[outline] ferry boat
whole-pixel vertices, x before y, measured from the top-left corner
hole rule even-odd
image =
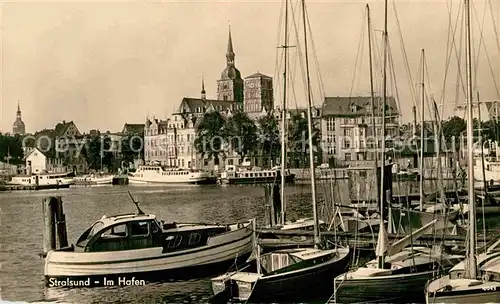
[[[233,165],[229,165],[226,170],[222,172],[220,177],[217,182],[220,184],[249,184],[272,183],[280,183],[281,179],[281,171],[279,167],[275,167],[271,169],[265,169],[263,170],[257,167],[250,170],[242,168],[238,169]],[[285,177],[285,183],[293,183],[295,178],[295,174],[290,173],[287,169]]]
[[[74,182],[74,172],[68,172],[66,173],[47,173],[28,175],[20,175],[12,177],[12,180],[8,182],[9,185],[33,187],[38,190],[43,189],[48,189],[69,188]]]
[[[89,175],[79,176],[75,177],[75,185],[97,185],[108,184],[112,184],[114,176],[115,175],[109,174],[103,175],[99,174],[97,175],[91,174]]]
[[[140,165],[136,172],[128,173],[128,178],[130,183],[178,183],[201,184],[208,184],[216,182],[216,177],[207,171],[192,169],[185,169],[164,167],[159,165]]]
[[[117,286],[118,280],[131,279],[143,279],[147,281],[161,281],[204,277],[225,271],[232,265],[245,262],[250,256],[255,238],[255,219],[232,224],[166,223],[158,220],[154,214],[146,214],[137,206],[137,213],[109,216],[104,216],[93,224],[80,236],[75,245],[49,251],[46,256],[44,272],[46,283],[49,287],[55,282],[76,282],[89,280],[91,286],[103,286],[103,280],[114,281]]]

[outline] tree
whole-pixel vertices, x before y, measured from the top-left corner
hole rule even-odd
[[[129,163],[133,163],[135,159],[141,158],[143,154],[144,148],[144,135],[128,135],[121,138],[121,148],[122,162]]]
[[[442,125],[442,129],[444,136],[447,141],[451,140],[453,137],[458,138],[460,137],[461,133],[465,131],[466,129],[466,124],[465,120],[459,117],[455,116],[454,116],[449,119],[443,122]]]
[[[111,170],[112,166],[114,157],[112,152],[109,151],[111,144],[111,139],[106,136],[96,136],[91,138],[91,139],[88,143],[84,153],[82,153],[86,158],[87,162],[89,165],[90,169],[101,170],[101,157],[102,159],[102,167],[106,167]]]
[[[196,138],[194,142],[195,147],[198,153],[203,157],[207,155],[208,159],[217,158],[222,153],[223,157],[226,157],[223,148],[225,135],[225,119],[220,113],[215,111],[205,113],[196,129]]]
[[[233,115],[226,120],[225,125],[225,133],[227,137],[228,142],[233,151],[237,152],[241,159],[250,154],[256,150],[257,140],[257,128],[255,124],[248,116],[245,112],[241,111],[236,111]]]
[[[24,156],[22,144],[22,139],[19,135],[11,136],[4,135],[0,135],[0,161],[7,162],[7,158],[9,157],[9,163],[18,163],[22,162]]]
[[[304,166],[309,164],[309,142],[308,121],[307,116],[303,117],[299,114],[295,114],[290,118],[288,129],[288,145],[291,151],[290,156],[293,162],[296,167]],[[320,131],[314,123],[312,129],[312,133],[313,151],[316,157],[320,158],[321,154],[320,147]]]
[[[281,142],[279,128],[279,123],[276,119],[272,114],[268,114],[268,115],[260,117],[258,120],[259,127],[258,132],[259,150],[263,155],[267,155],[273,160],[280,155],[281,147]]]

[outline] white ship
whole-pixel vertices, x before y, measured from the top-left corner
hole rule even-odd
[[[191,169],[170,168],[157,165],[144,165],[138,167],[137,171],[128,174],[129,183],[178,183],[201,184],[216,183],[216,177],[206,171]]]
[[[89,175],[79,176],[75,177],[75,184],[80,185],[95,185],[108,184],[112,184],[113,179],[114,175],[110,174],[102,175],[96,175],[93,174]]]
[[[74,172],[69,172],[67,173],[46,173],[30,175],[20,175],[12,177],[12,180],[8,184],[12,185],[25,186],[29,186],[34,187],[37,189],[48,189],[69,188],[74,182]]]

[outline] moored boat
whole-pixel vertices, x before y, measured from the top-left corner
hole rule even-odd
[[[69,188],[74,182],[74,172],[69,172],[67,173],[47,173],[28,175],[23,175],[13,176],[11,181],[8,182],[9,185],[34,187],[34,188],[39,190],[44,189],[50,189]]]
[[[112,184],[114,176],[114,175],[110,174],[102,175],[95,175],[91,174],[91,175],[80,176],[76,176],[75,179],[75,185],[97,185],[108,184]]]
[[[422,302],[424,298],[423,292],[426,282],[430,279],[438,272],[445,270],[449,270],[454,264],[458,263],[463,256],[447,254],[439,250],[438,251],[423,247],[415,247],[411,248],[406,248],[402,251],[392,256],[386,257],[384,269],[377,266],[378,260],[369,261],[365,266],[338,276],[334,280],[335,291],[334,298],[335,303],[350,303],[401,302]]]
[[[281,179],[281,171],[279,167],[269,169],[265,169],[255,168],[251,170],[245,169],[238,169],[234,166],[228,166],[226,170],[222,172],[219,179],[219,183],[224,184],[251,184],[274,183],[279,183]],[[295,175],[286,170],[285,177],[285,182],[289,184],[294,182]]]
[[[191,169],[185,169],[164,167],[159,165],[143,165],[138,167],[137,171],[128,173],[128,178],[130,183],[138,183],[142,184],[147,183],[177,183],[200,184],[216,183],[216,177],[215,177],[207,171]]]
[[[253,221],[249,221],[227,225],[215,224],[165,223],[158,221],[155,215],[145,214],[138,209],[138,213],[112,216],[104,216],[93,224],[81,235],[75,245],[48,252],[45,261],[45,277],[49,285],[54,282],[72,280],[86,280],[90,278],[91,285],[103,285],[103,277],[108,280],[115,280],[127,278],[144,279],[148,281],[156,280],[189,279],[197,277],[204,277],[222,272],[235,263],[244,261],[249,257],[253,247]]]
[[[346,247],[327,250],[311,248],[300,248],[279,250],[264,254],[254,262],[259,264],[260,271],[254,272],[231,272],[212,279],[212,290],[216,297],[225,293],[225,297],[238,301],[244,301],[250,303],[283,302],[297,301],[328,296],[332,290],[331,278],[346,270],[350,260],[350,248]]]

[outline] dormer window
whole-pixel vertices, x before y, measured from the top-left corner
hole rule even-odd
[[[355,113],[357,110],[357,106],[353,104],[350,106],[350,108],[351,112]]]

